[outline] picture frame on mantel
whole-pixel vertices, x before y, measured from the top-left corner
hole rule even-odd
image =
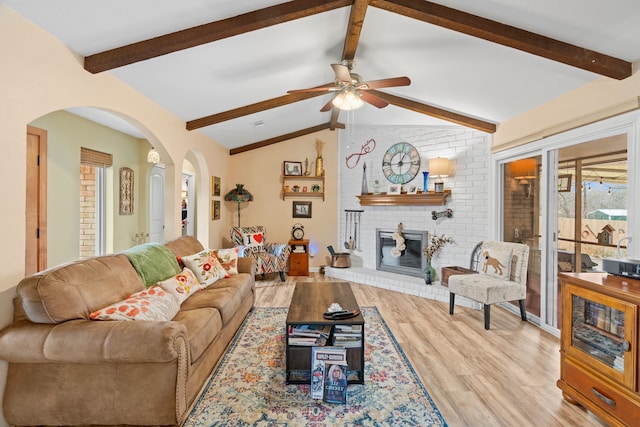
[[[397,195],[401,194],[401,185],[399,184],[390,184],[388,187],[387,194],[390,195]]]

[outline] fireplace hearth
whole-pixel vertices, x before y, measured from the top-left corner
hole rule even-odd
[[[397,230],[387,229],[376,229],[376,269],[378,270],[418,277],[422,277],[426,261],[422,251],[427,241],[427,231],[421,230],[402,230],[402,236],[404,239],[405,249],[400,252],[399,257],[394,249],[396,248],[396,240],[392,237]]]

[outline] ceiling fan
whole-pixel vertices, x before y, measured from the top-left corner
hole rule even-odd
[[[351,72],[353,65],[353,61],[347,61],[343,64],[330,64],[335,74],[336,78],[334,83],[305,89],[289,90],[288,94],[325,91],[328,92],[338,92],[320,111],[324,112],[330,110],[334,107],[345,110],[350,110],[359,108],[363,105],[363,101],[380,108],[386,107],[388,103],[382,99],[368,92],[369,89],[376,89],[389,87],[404,86],[410,85],[411,81],[408,77],[404,76],[370,81],[363,81],[359,74]]]

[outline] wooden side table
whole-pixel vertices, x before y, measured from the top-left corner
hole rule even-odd
[[[302,240],[295,240],[291,239],[288,243],[291,248],[291,252],[289,258],[289,276],[309,276],[309,240],[306,239]]]

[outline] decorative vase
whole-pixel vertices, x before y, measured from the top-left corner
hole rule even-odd
[[[436,279],[436,270],[432,267],[430,258],[427,258],[426,263],[426,265],[423,271],[425,280],[425,284],[430,285],[434,284],[433,283]]]
[[[317,151],[315,176],[319,177],[324,175],[323,161],[322,154],[322,150],[325,143],[322,141],[318,139],[316,139],[316,151]]]
[[[429,172],[427,171],[423,171],[423,193],[427,193],[428,191],[428,178]]]

